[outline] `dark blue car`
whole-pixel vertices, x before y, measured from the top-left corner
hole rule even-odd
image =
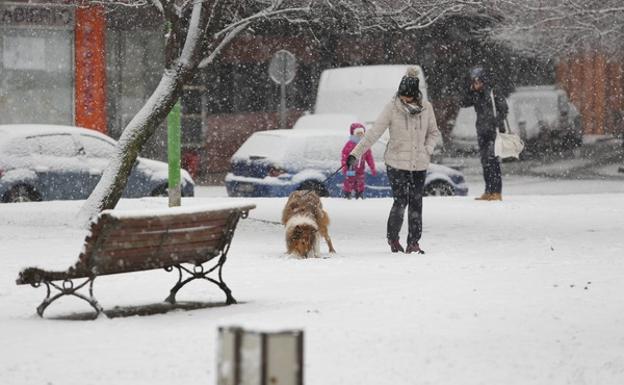
[[[69,126],[15,124],[17,125],[0,125],[0,202],[16,202],[85,199],[89,196],[101,178],[103,172],[116,152],[116,142],[107,136],[93,130]],[[166,196],[168,187],[168,164],[158,161],[139,157],[134,165],[122,197],[131,198],[149,196]],[[181,180],[182,196],[194,196],[194,182],[186,171],[182,170]]]
[[[323,196],[338,197],[342,196],[342,184],[345,178],[341,172],[325,182],[324,181],[340,167],[341,151],[348,137],[333,130],[287,130],[257,131],[241,146],[231,159],[231,170],[227,175],[225,181],[228,196],[261,197],[283,197],[298,189],[315,189]],[[461,172],[442,165],[431,164],[428,170],[425,185],[425,194],[446,196],[455,195],[467,195],[468,189]],[[382,138],[372,148],[377,168],[377,176],[371,176],[367,168],[365,197],[388,197],[392,195],[383,160],[383,156],[386,146]]]

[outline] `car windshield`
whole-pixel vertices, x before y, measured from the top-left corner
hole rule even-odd
[[[111,158],[115,153],[115,149],[114,145],[103,139],[91,136],[85,135],[80,135],[80,140],[85,152],[88,157],[99,158]]]
[[[70,134],[54,134],[50,135],[44,135],[28,137],[26,141],[29,149],[33,153],[47,156],[70,157],[77,155],[73,140]]]

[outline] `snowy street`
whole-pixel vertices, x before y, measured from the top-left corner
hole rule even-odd
[[[320,243],[325,258],[300,260],[284,255],[283,227],[253,220],[279,221],[285,199],[245,199],[258,205],[239,225],[223,275],[240,304],[155,314],[86,321],[66,320],[67,315],[89,311],[79,300],[67,299],[50,307],[48,316],[54,318],[42,320],[34,313],[46,290],[13,284],[21,267],[32,266],[65,269],[76,261],[85,232],[70,225],[82,202],[64,201],[0,205],[0,256],[4,262],[0,282],[0,340],[4,349],[0,362],[1,384],[215,384],[217,326],[237,325],[267,331],[295,328],[305,329],[305,383],[313,385],[448,384],[589,384],[612,385],[624,383],[624,303],[622,299],[624,266],[624,191],[621,182],[568,181],[510,178],[503,202],[474,202],[473,197],[482,191],[478,179],[470,182],[470,197],[424,198],[424,255],[391,254],[383,236],[391,199],[352,201],[324,198],[323,203],[332,220],[330,231],[338,255],[328,256],[326,244]],[[175,279],[175,273],[155,271],[101,277],[95,281],[94,293],[106,310],[146,308],[163,300]],[[179,292],[180,301],[221,302],[222,292],[198,282]],[[196,198],[182,200],[184,206],[226,201],[221,187],[199,187]],[[166,207],[166,199],[121,200],[120,209]]]

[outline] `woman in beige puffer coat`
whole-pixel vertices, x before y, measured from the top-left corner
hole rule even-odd
[[[392,252],[418,253],[425,254],[418,244],[422,234],[422,200],[427,169],[435,146],[440,136],[432,105],[427,101],[422,100],[416,68],[412,67],[402,79],[396,96],[387,104],[378,118],[349,156],[348,164],[354,164],[382,135],[388,128],[389,136],[384,158],[394,200],[387,224],[387,239]],[[406,208],[408,208],[408,228],[407,247],[405,251],[399,241],[399,233],[401,229]]]

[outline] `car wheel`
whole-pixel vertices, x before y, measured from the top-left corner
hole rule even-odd
[[[41,199],[40,197],[31,186],[25,185],[18,185],[11,188],[5,195],[3,200],[8,203],[19,202],[25,202],[40,201]]]
[[[310,181],[305,181],[296,189],[299,190],[312,190],[316,192],[319,196],[323,197],[327,197],[330,195],[329,194],[325,186],[321,183],[317,181],[312,181],[308,180]]]
[[[451,196],[455,195],[455,192],[453,186],[446,182],[442,181],[435,181],[425,186],[424,196]]]
[[[168,186],[166,185],[162,185],[160,186],[159,186],[152,191],[151,196],[156,197],[167,197],[168,195]]]

